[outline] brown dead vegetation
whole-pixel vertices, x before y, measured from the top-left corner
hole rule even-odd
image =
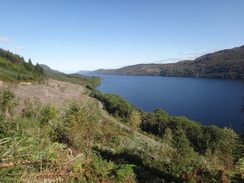
[[[24,101],[27,100],[33,100],[34,98],[38,98],[42,104],[49,104],[49,103],[59,108],[63,106],[65,102],[69,101],[78,100],[90,100],[90,98],[83,93],[87,90],[82,86],[77,84],[75,84],[50,79],[45,82],[45,84],[31,83],[30,82],[26,83],[21,83],[12,85],[12,84],[0,81],[0,89],[4,88],[5,87],[10,87],[10,88],[15,94],[17,98],[22,100],[19,100],[19,104],[16,109],[16,113],[22,111],[25,106]]]

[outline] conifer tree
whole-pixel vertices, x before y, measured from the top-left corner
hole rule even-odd
[[[31,59],[29,57],[28,63],[32,65],[33,65]]]

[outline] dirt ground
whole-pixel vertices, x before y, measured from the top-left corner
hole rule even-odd
[[[50,103],[58,108],[63,106],[65,102],[75,100],[88,100],[91,98],[84,94],[85,90],[86,90],[83,86],[76,84],[54,80],[49,80],[44,84],[33,83],[27,82],[23,82],[19,84],[15,85],[10,85],[1,81],[0,82],[0,89],[4,88],[5,87],[10,87],[10,89],[15,92],[16,97],[21,100],[19,100],[19,104],[17,108],[17,112],[21,111],[24,107],[24,102],[26,99],[30,99],[32,101],[35,97],[39,98],[42,104],[48,104]]]

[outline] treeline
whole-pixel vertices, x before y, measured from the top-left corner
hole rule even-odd
[[[118,118],[124,122],[128,123],[133,110],[135,110],[135,107],[131,105],[128,101],[118,95],[114,94],[110,94],[106,93],[104,94],[100,92],[97,90],[93,89],[91,94],[89,95],[97,99],[102,102],[106,110],[112,115],[117,118]]]
[[[190,77],[207,77],[216,78],[239,79],[244,79],[244,46],[226,50],[220,51],[202,56],[192,61],[182,61],[177,63],[167,64],[141,64],[130,66],[124,67],[119,69],[105,70],[98,70],[93,72],[98,74],[133,75],[139,75],[162,76],[167,76]]]
[[[1,49],[0,50],[0,79],[6,81],[40,81],[44,79],[44,71],[40,65],[39,64],[33,65],[31,59],[27,62],[24,59],[24,58],[5,50]]]

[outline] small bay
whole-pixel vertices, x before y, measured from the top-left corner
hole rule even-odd
[[[243,83],[239,80],[231,80],[208,78],[175,77],[145,76],[132,76],[110,75],[98,75],[103,78],[101,85],[96,88],[103,93],[110,93],[119,95],[127,100],[136,107],[148,112],[151,112],[158,108],[165,110],[170,116],[184,116],[192,120],[197,121],[204,125],[216,125],[220,127],[231,127],[238,132],[243,128],[242,124],[244,123],[244,113],[240,112],[244,103],[243,99],[244,95]]]

